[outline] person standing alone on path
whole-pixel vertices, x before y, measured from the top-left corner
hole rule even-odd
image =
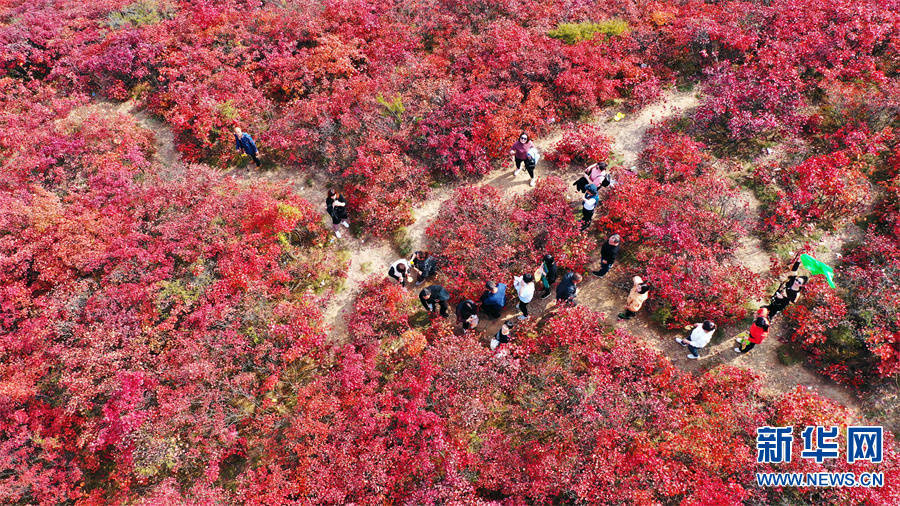
[[[552,292],[551,289],[551,285],[556,282],[558,275],[558,270],[553,256],[549,254],[545,254],[540,265],[536,271],[534,276],[542,285],[544,292],[541,296],[542,299],[549,297]]]
[[[535,180],[534,171],[539,158],[539,154],[536,147],[525,132],[522,132],[518,140],[513,145],[510,151],[515,167],[513,177],[517,176],[521,170],[521,165],[524,164],[530,178],[530,186],[535,186]]]
[[[648,299],[650,287],[649,284],[644,282],[640,276],[635,276],[633,279],[633,286],[627,298],[624,312],[618,315],[618,319],[630,319],[640,310],[643,304]]]
[[[261,164],[258,154],[257,146],[251,136],[247,133],[242,132],[241,127],[235,127],[234,131],[234,135],[236,147],[237,150],[246,154],[251,157],[257,168],[259,168]]]
[[[583,200],[582,220],[581,231],[583,232],[588,229],[594,214],[595,208],[599,201],[599,197],[596,186],[590,183],[586,188]]]
[[[613,234],[608,239],[601,247],[601,264],[600,269],[593,271],[593,274],[598,277],[602,277],[607,274],[617,257],[620,249],[621,237],[617,234]]]
[[[514,288],[516,289],[519,301],[517,306],[522,314],[517,318],[524,319],[528,317],[528,305],[533,299],[535,288],[533,274],[524,274],[526,275],[514,277]]]
[[[346,201],[343,195],[332,190],[329,190],[326,200],[326,208],[328,213],[332,219],[333,230],[337,238],[341,238],[340,226],[342,225],[347,228],[349,228],[348,218],[346,206]]]
[[[786,281],[782,283],[773,295],[770,302],[766,307],[769,312],[769,320],[773,318],[791,304],[797,301],[809,278],[806,276],[797,276],[796,274],[800,266],[800,261],[796,260],[792,267],[791,271],[793,274],[788,277]]]
[[[703,322],[695,325],[687,341],[681,338],[676,338],[675,341],[682,346],[686,346],[690,352],[687,356],[688,359],[697,359],[700,355],[700,350],[706,346],[710,341],[716,329],[716,324],[708,319]]]
[[[496,283],[492,281],[488,281],[485,285],[486,289],[481,297],[482,311],[495,320],[500,317],[501,312],[505,305],[506,285],[503,283]]]
[[[447,302],[450,297],[448,292],[440,285],[433,285],[421,290],[419,294],[419,299],[423,306],[429,313],[433,313],[436,309],[440,308],[440,315],[444,317],[448,316],[448,306]]]

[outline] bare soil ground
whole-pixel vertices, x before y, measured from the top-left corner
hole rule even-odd
[[[760,376],[766,392],[775,394],[792,390],[798,385],[812,389],[860,414],[860,401],[850,390],[835,384],[799,364],[787,366],[778,360],[779,334],[785,331],[779,322],[775,322],[773,335],[750,353],[742,356],[735,353],[733,337],[741,328],[721,329],[699,361],[686,359],[687,350],[673,341],[680,334],[661,329],[644,314],[625,322],[615,320],[626,298],[629,283],[614,267],[611,273],[600,280],[588,274],[579,290],[578,303],[604,313],[607,324],[622,326],[646,343],[668,356],[677,367],[697,375],[724,362],[749,369]],[[346,334],[345,313],[350,310],[362,283],[371,276],[385,277],[388,265],[399,256],[387,241],[366,239],[346,233],[339,243],[350,252],[351,262],[344,289],[330,299],[324,313],[331,338],[339,341]],[[643,136],[649,128],[667,119],[679,117],[696,107],[698,100],[695,93],[668,91],[660,100],[618,121],[612,120],[617,110],[605,111],[593,118],[613,140],[613,151],[627,168],[635,165],[643,145]],[[319,206],[324,214],[324,196],[329,183],[320,175],[301,174],[286,167],[263,172],[247,169],[223,171],[223,176],[246,180],[290,180],[300,195]],[[171,131],[163,124],[134,109],[130,103],[116,104],[101,103],[93,106],[133,114],[141,124],[156,134],[159,161],[166,167],[180,164]],[[437,215],[442,205],[461,183],[434,188],[428,199],[418,205],[413,211],[414,223],[406,230],[414,248],[423,246],[425,228]],[[768,272],[770,255],[757,238],[749,236],[742,239],[736,258],[756,274],[764,275]],[[526,175],[513,176],[511,167],[505,165],[485,176],[478,184],[490,184],[510,195],[524,193],[530,189]],[[574,181],[580,169],[576,167],[568,171],[554,171],[542,159],[536,170],[538,178],[552,173]],[[544,300],[536,299],[529,307],[537,318],[553,307],[553,297]],[[851,231],[826,237],[830,251],[837,251],[840,244],[856,232]],[[543,152],[549,151],[562,134],[556,133],[534,141]],[[483,339],[487,342],[502,320],[484,322],[478,327],[484,332]],[[752,215],[758,214],[759,204],[748,190],[743,194]],[[516,313],[508,311],[503,317],[512,317]]]

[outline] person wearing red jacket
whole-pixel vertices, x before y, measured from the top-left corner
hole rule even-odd
[[[767,336],[770,323],[768,316],[768,309],[762,306],[758,311],[754,320],[749,330],[749,338],[746,342],[742,339],[737,339],[740,345],[733,350],[739,353],[746,353],[753,349],[756,345],[761,343]]]

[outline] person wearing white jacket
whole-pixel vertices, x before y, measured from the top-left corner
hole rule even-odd
[[[409,273],[411,265],[409,261],[403,258],[400,258],[390,265],[388,272],[389,277],[400,283],[400,285],[405,287],[409,277]]]
[[[716,329],[716,324],[709,320],[695,324],[695,325],[687,341],[677,337],[675,341],[679,344],[687,347],[690,353],[686,357],[690,359],[695,359],[699,358],[701,349],[708,345]]]
[[[519,299],[518,308],[523,314],[518,317],[520,320],[528,317],[528,305],[533,299],[535,289],[534,278],[531,273],[520,276],[514,277],[514,281],[513,285],[516,290]]]

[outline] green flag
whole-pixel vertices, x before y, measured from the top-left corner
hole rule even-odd
[[[824,275],[828,283],[832,288],[836,288],[833,279],[833,275],[834,271],[833,268],[807,254],[802,254],[800,258],[802,265],[813,275]]]

